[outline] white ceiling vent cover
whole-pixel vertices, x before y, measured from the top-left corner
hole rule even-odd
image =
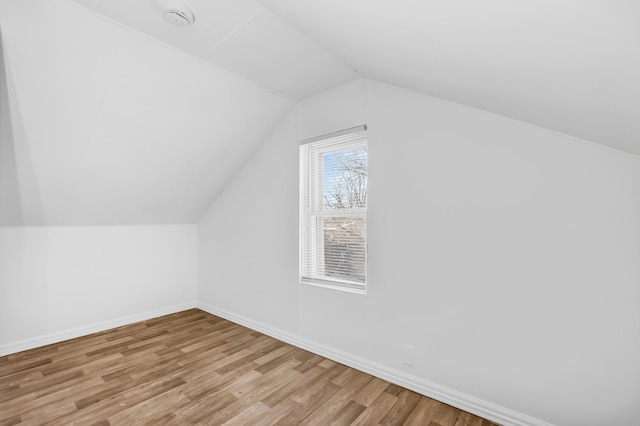
[[[195,20],[195,16],[193,10],[188,5],[181,1],[173,0],[164,2],[163,13],[166,20],[176,26],[181,27],[187,27],[193,24]]]

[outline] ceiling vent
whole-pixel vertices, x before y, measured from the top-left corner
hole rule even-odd
[[[164,3],[163,11],[165,20],[178,27],[187,27],[193,24],[195,20],[194,12],[187,4],[181,1],[171,0]]]

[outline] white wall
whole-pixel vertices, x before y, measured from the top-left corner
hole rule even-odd
[[[80,227],[0,227],[0,355],[160,315],[195,306],[197,282],[196,273],[197,234],[195,225],[168,225],[162,226]]]
[[[200,221],[199,228],[198,251],[199,300],[287,331],[297,333],[298,329],[298,238],[297,233],[298,219],[297,204],[298,190],[297,173],[298,157],[297,150],[287,146],[287,141],[297,141],[297,122],[295,114],[290,114],[262,147],[254,159],[235,179],[230,188],[221,194]]]
[[[637,158],[526,124],[379,83],[360,81],[301,102],[204,215],[199,227],[199,300],[203,305],[327,347],[416,380],[444,386],[452,394],[480,398],[515,421],[567,425],[633,424],[640,415],[640,294],[639,277],[640,164]],[[364,296],[298,284],[298,140],[365,123],[369,125],[369,292]],[[404,343],[416,347],[414,368],[402,365]]]

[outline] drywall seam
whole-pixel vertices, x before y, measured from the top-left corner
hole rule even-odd
[[[148,40],[171,50],[186,57],[196,61],[245,83],[255,88],[289,101],[296,99],[278,92],[247,78],[241,76],[223,68],[205,59],[194,55],[178,48],[170,44],[124,24],[95,10],[95,5],[92,10],[86,6],[77,3],[71,0],[65,0],[65,3],[70,6],[77,7],[99,18],[107,21],[125,30],[135,34]]]
[[[67,340],[131,324],[138,322],[195,308],[198,302],[194,301],[157,309],[116,319],[96,323],[86,326],[77,327],[63,331],[51,333],[44,335],[0,346],[0,356],[3,356]]]
[[[506,426],[554,426],[546,422],[452,389],[428,381],[401,371],[355,355],[312,341],[252,319],[238,315],[205,303],[199,302],[198,308],[204,311],[257,331],[322,356],[427,396],[460,409]]]

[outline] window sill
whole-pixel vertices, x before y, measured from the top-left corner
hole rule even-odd
[[[308,278],[303,278],[300,280],[300,284],[331,289],[351,293],[364,295],[368,294],[366,288],[363,284],[362,288],[354,287],[350,287],[329,281],[321,280],[316,280]]]

